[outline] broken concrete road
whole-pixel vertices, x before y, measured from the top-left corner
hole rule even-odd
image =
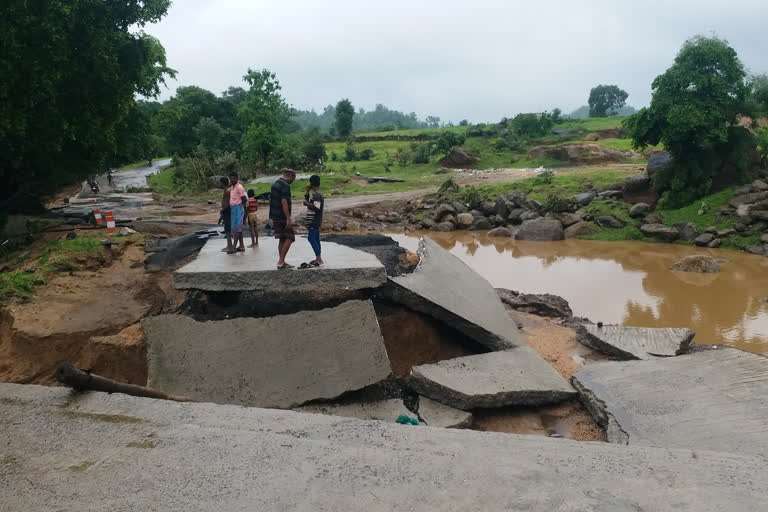
[[[658,356],[674,356],[686,352],[691,341],[695,335],[693,330],[685,328],[662,328],[628,327],[617,325],[601,325],[586,324],[579,331],[577,338],[582,344],[606,354],[624,359],[651,359]]]
[[[768,456],[768,358],[760,355],[724,348],[675,357],[644,361],[606,362],[587,365],[574,376],[574,385],[595,418],[606,427],[609,442],[698,450],[712,450],[739,454]]]
[[[416,416],[415,414],[406,408],[402,399],[390,399],[364,403],[334,404],[320,404],[308,405],[295,410],[299,412],[316,413],[368,420],[376,420],[394,423],[400,415]],[[428,426],[448,428],[465,428],[471,425],[473,414],[447,406],[424,397],[420,397],[419,402],[418,415]]]
[[[3,438],[0,448],[2,475],[2,509],[10,511],[91,509],[179,511],[198,510],[364,510],[372,512],[398,510],[516,510],[636,512],[640,511],[710,512],[763,510],[768,489],[764,457],[674,449],[627,446],[465,430],[405,426],[322,415],[208,404],[181,403],[98,393],[77,394],[63,388],[0,384]]]
[[[290,408],[314,399],[332,399],[347,391],[356,390],[384,379],[392,372],[371,301],[350,301],[333,308],[265,318],[242,318],[219,321],[198,322],[188,317],[177,315],[163,315],[146,318],[143,323],[147,346],[148,370],[148,385],[167,392],[203,401],[251,406]]]
[[[175,287],[179,289],[195,289],[213,291],[273,290],[281,292],[346,289],[350,290],[376,288],[386,282],[385,266],[373,255],[334,243],[323,243],[323,258],[326,263],[320,268],[276,270],[278,240],[264,237],[259,239],[259,247],[230,255],[220,252],[226,245],[226,241],[220,239],[208,241],[195,260],[173,273]],[[298,239],[292,247],[287,260],[297,267],[303,262],[313,261],[315,256],[307,240]]]
[[[389,278],[392,285],[388,291],[391,299],[404,305],[411,309],[431,316],[460,331],[478,343],[493,350],[503,350],[526,344],[515,323],[510,319],[495,290],[487,281],[459,259],[425,236],[421,241],[419,251],[420,263],[412,274]]]
[[[469,410],[477,408],[492,408],[516,405],[539,405],[559,402],[575,396],[575,390],[545,361],[527,345],[513,349],[452,359],[413,368],[409,380],[409,385],[418,392],[442,403],[463,410]]]

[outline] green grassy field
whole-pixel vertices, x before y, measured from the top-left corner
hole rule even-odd
[[[623,122],[626,116],[613,116],[615,117],[578,119],[568,120],[555,126],[555,129],[583,129],[592,132],[600,130],[604,130],[621,128]]]

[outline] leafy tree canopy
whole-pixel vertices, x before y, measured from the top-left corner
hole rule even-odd
[[[164,48],[156,39],[140,30],[146,24],[159,21],[167,12],[170,0],[136,0],[128,2],[85,0],[52,0],[45,2],[6,0],[0,9],[0,32],[2,38],[0,96],[0,210],[27,209],[40,203],[41,196],[90,175],[121,158],[119,140],[120,134],[137,121],[135,95],[156,96],[166,76],[174,76],[174,71],[167,67]]]
[[[606,117],[610,115],[615,115],[620,108],[624,106],[628,97],[628,93],[615,85],[599,85],[591,89],[588,101],[590,117]]]
[[[355,113],[353,106],[349,99],[342,99],[337,103],[335,111],[335,128],[338,135],[342,137],[347,137],[352,133],[353,120]]]

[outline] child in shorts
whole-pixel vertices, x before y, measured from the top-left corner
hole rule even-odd
[[[247,205],[247,216],[252,242],[249,247],[258,247],[258,220],[257,215],[258,205],[258,201],[255,197],[255,192],[252,188],[247,191],[248,200]]]

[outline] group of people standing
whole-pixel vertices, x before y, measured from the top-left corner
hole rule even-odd
[[[252,189],[247,192],[239,182],[237,174],[233,172],[228,178],[222,176],[220,184],[223,191],[220,222],[223,222],[227,243],[226,249],[221,249],[228,254],[245,251],[243,230],[247,220],[251,236],[251,248],[258,247],[258,220],[257,216],[258,202]],[[296,268],[286,262],[286,257],[291,246],[296,239],[292,221],[292,204],[291,185],[296,179],[295,171],[285,168],[281,177],[273,183],[270,193],[269,217],[275,238],[279,240],[277,270]],[[324,197],[320,188],[320,177],[312,174],[305,192],[303,204],[307,207],[306,224],[308,232],[308,240],[315,254],[315,260],[301,264],[299,268],[309,268],[324,265],[321,255],[320,232],[324,208]]]

